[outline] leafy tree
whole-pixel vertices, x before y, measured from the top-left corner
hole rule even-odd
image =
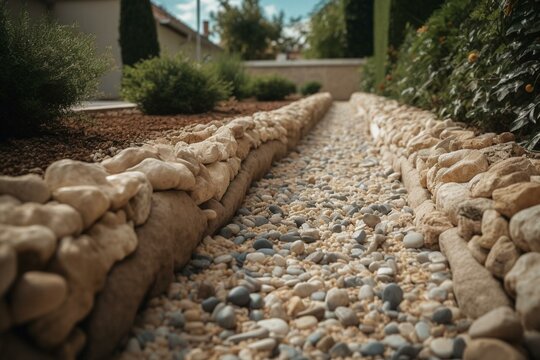
[[[281,13],[270,20],[264,16],[258,0],[243,0],[241,6],[237,7],[231,5],[228,0],[220,0],[220,8],[217,13],[212,13],[211,15],[216,24],[215,29],[221,39],[222,45],[228,53],[236,53],[246,60],[269,58],[273,57],[276,50],[277,42],[281,35],[285,16]]]
[[[305,55],[310,58],[340,58],[345,57],[347,53],[346,49],[347,43],[346,29],[344,11],[344,0],[331,0],[329,1],[323,1],[319,3],[311,17],[310,22],[310,32],[307,39],[309,47]]]
[[[345,12],[346,42],[347,47],[346,52],[346,57],[364,57],[373,55],[373,28],[374,0],[345,0],[345,4],[344,8]]]
[[[120,42],[122,59],[124,65],[132,66],[139,61],[158,56],[160,51],[157,36],[157,32],[151,6],[150,0],[121,0],[120,28],[119,26],[120,37],[119,42]]]

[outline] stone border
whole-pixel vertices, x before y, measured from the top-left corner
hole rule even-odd
[[[286,155],[296,144],[324,115],[332,103],[331,95],[325,93],[315,95],[270,112],[263,112],[230,121],[196,126],[189,131],[169,132],[166,137],[138,148],[127,148],[98,165],[63,159],[48,166],[44,179],[34,175],[0,178],[0,353],[9,358],[74,358],[81,355],[88,359],[107,358],[128,333],[139,308],[147,299],[164,292],[174,277],[174,273],[190,260],[192,251],[204,237],[213,233],[230,220],[242,202],[251,182],[262,177],[276,160]]]
[[[481,133],[449,120],[439,121],[434,114],[370,94],[354,93],[350,101],[360,116],[368,121],[370,135],[379,147],[384,160],[391,164],[394,170],[401,173],[402,180],[409,193],[409,204],[416,212],[416,227],[424,234],[425,246],[441,249],[448,259],[453,275],[454,293],[462,313],[482,323],[475,328],[486,328],[485,323],[510,307],[517,311],[510,311],[510,323],[514,316],[526,332],[518,335],[536,339],[540,338],[540,226],[540,160],[515,143],[513,133]],[[471,348],[471,355],[486,341],[482,337],[499,339],[491,344],[502,351],[507,345],[498,340],[509,341],[498,333],[472,331],[471,335],[476,345]]]

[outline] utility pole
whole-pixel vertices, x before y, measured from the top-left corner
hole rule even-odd
[[[198,62],[201,62],[201,43],[200,24],[200,0],[197,0],[197,28],[196,47],[196,58]]]

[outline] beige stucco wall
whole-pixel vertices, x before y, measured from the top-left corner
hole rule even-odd
[[[119,97],[119,93],[121,78],[121,56],[118,38],[120,11],[120,0],[90,0],[64,1],[60,0],[55,3],[53,10],[53,15],[60,23],[67,24],[71,24],[76,23],[81,31],[87,33],[91,34],[95,37],[97,50],[101,54],[106,53],[111,59],[113,68],[102,77],[101,83],[99,89],[99,98],[106,99],[114,99]]]
[[[331,93],[335,100],[348,100],[351,94],[359,90],[360,68],[363,63],[363,59],[323,59],[321,60],[273,61],[249,61],[245,63],[249,73],[253,75],[261,75],[276,74],[291,80],[299,87],[310,81],[319,81],[323,86],[321,91],[326,91]]]
[[[157,23],[157,27],[158,41],[160,45],[160,50],[162,54],[174,55],[180,52],[192,59],[196,59],[196,37],[194,36],[190,37],[189,39],[182,36],[168,27]],[[205,41],[201,41],[201,55],[203,59],[208,56],[215,55],[221,51],[213,46],[209,46]]]

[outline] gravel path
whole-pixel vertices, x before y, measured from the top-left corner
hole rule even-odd
[[[468,328],[469,321],[461,316],[454,300],[451,277],[445,257],[439,252],[423,249],[423,236],[414,231],[414,213],[407,205],[406,190],[388,164],[381,164],[377,149],[372,146],[365,134],[365,124],[353,116],[349,103],[336,103],[325,118],[298,146],[298,150],[282,160],[261,180],[254,183],[236,217],[214,237],[207,237],[198,247],[191,262],[178,274],[167,295],[151,300],[138,317],[127,345],[120,357],[124,359],[263,359],[267,358],[294,359],[360,358],[364,357],[401,359],[426,358],[461,358],[465,340],[457,336]]]

